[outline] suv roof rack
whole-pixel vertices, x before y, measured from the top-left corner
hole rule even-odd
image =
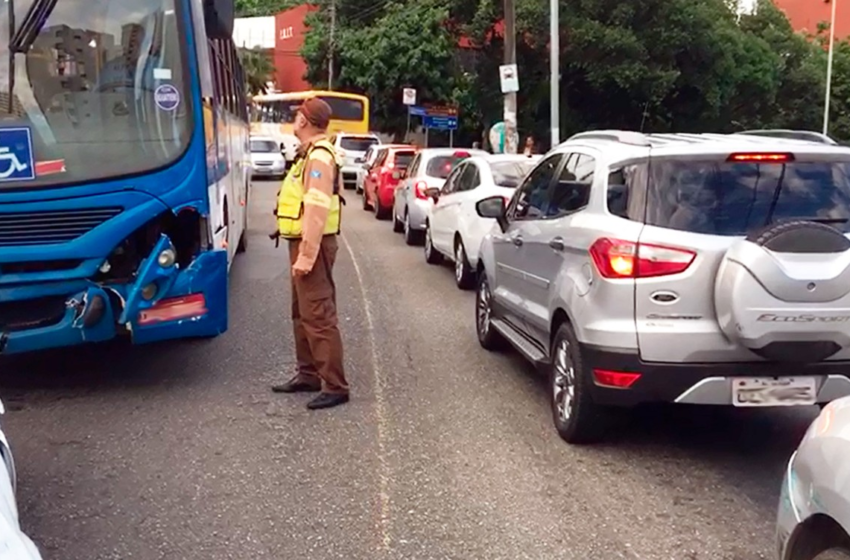
[[[584,139],[593,140],[603,140],[648,147],[652,144],[647,136],[640,132],[617,130],[600,130],[598,131],[590,131],[575,134],[568,139],[568,141]]]
[[[807,141],[825,144],[834,145],[838,144],[834,139],[824,134],[817,132],[804,130],[782,129],[753,129],[734,133],[736,134],[756,136],[785,138],[789,139]]]

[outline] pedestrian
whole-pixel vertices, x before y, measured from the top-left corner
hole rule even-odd
[[[536,153],[535,146],[535,142],[532,136],[527,136],[525,144],[523,151],[523,155],[530,157]]]
[[[342,341],[338,323],[334,282],[332,272],[337,253],[342,199],[340,195],[339,159],[332,144],[328,140],[327,129],[331,114],[330,106],[319,98],[310,98],[302,104],[294,118],[294,132],[301,143],[298,155],[279,192],[276,215],[278,224],[277,235],[287,240],[291,267],[292,320],[294,329],[297,372],[288,382],[271,388],[276,393],[320,392],[307,406],[314,410],[334,407],[349,402],[349,388],[344,374]]]

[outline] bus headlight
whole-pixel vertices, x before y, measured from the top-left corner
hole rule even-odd
[[[169,268],[175,264],[176,260],[176,253],[173,249],[169,248],[162,251],[158,256],[158,264],[163,268]]]

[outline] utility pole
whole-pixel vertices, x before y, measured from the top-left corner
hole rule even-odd
[[[560,70],[559,57],[560,53],[559,38],[559,0],[550,0],[550,112],[551,144],[553,148],[560,143],[559,116],[559,100]]]
[[[512,154],[517,153],[517,146],[513,139],[517,131],[517,100],[516,93],[506,93],[504,99],[505,145],[505,153]],[[516,16],[514,0],[504,0],[505,24],[505,36],[504,40],[505,54],[505,65],[516,64],[516,32],[515,28]]]
[[[823,134],[828,135],[831,92],[831,87],[833,64],[836,17],[836,5],[838,0],[830,0],[832,5],[831,8],[830,35],[826,83],[825,101],[823,123]]]
[[[334,41],[336,18],[335,0],[331,0],[330,13],[330,30],[329,45],[328,68],[328,90],[333,91],[334,65],[334,50],[335,48]]]

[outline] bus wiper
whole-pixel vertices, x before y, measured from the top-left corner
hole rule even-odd
[[[53,11],[58,1],[59,0],[34,0],[24,17],[20,25],[15,31],[10,40],[9,47],[11,53],[26,53],[35,41],[41,29]]]

